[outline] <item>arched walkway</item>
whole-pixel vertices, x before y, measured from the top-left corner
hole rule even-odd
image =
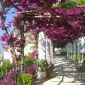
[[[80,73],[76,71],[75,66],[67,57],[61,56],[55,56],[54,61],[55,69],[54,69],[52,74],[52,78],[43,82],[44,83],[40,85],[85,85],[85,73]]]

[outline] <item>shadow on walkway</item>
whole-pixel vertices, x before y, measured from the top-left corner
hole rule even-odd
[[[75,68],[75,66],[68,58],[61,56],[56,56],[54,59],[54,67],[55,67],[51,76],[51,78],[48,78],[50,79],[44,81],[43,84],[39,84],[42,85],[71,85],[69,84],[76,85],[85,85],[85,73],[78,73]]]

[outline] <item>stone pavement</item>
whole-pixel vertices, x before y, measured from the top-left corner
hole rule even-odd
[[[53,76],[51,78],[45,81],[42,81],[44,82],[37,85],[85,85],[85,73],[78,73],[75,68],[75,66],[68,58],[60,56],[56,56],[54,59],[54,65],[55,67],[51,76]]]

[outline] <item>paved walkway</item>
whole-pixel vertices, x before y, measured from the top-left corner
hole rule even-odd
[[[72,64],[70,60],[65,57],[56,56],[54,60],[54,64],[55,68],[53,71],[52,76],[52,78],[43,82],[44,83],[39,85],[85,85],[85,73],[78,73],[75,68],[75,65],[73,63]]]

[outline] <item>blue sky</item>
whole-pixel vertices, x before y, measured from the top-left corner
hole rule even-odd
[[[13,20],[13,17],[17,15],[15,14],[7,14],[6,17],[7,15],[6,20],[6,25],[9,21]],[[4,50],[1,45],[1,41],[0,43],[0,52],[2,52]],[[0,36],[3,35],[4,31],[2,30],[0,30]],[[16,10],[12,8],[11,7],[10,12],[14,12]],[[7,30],[11,31],[9,32],[12,32],[13,28],[13,26]]]

